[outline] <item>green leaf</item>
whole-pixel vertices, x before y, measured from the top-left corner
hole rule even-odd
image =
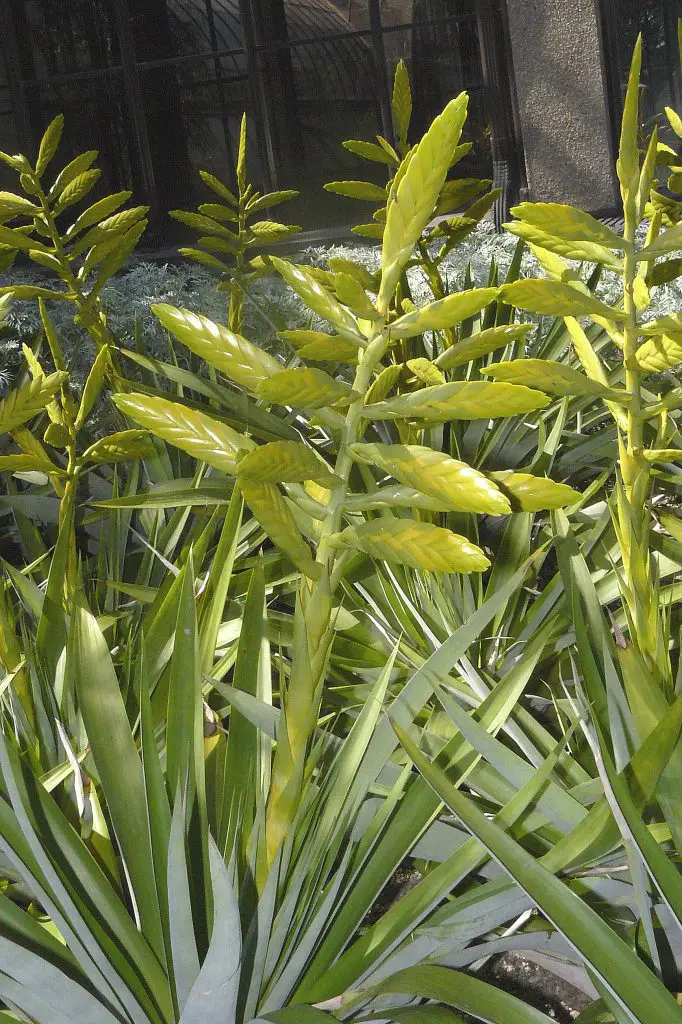
[[[446,1004],[493,1024],[550,1024],[551,1018],[523,1002],[518,998],[479,979],[451,969],[427,964],[409,968],[392,975],[368,989],[372,995],[393,993],[422,997]]]
[[[73,181],[88,170],[98,155],[98,151],[87,151],[77,156],[64,167],[57,177],[48,194],[48,199],[53,200]]]
[[[516,325],[496,327],[482,331],[460,341],[443,351],[434,363],[442,370],[449,370],[469,363],[502,347],[524,339],[535,325],[529,324],[520,324]]]
[[[652,242],[636,253],[636,259],[641,262],[655,259],[656,258],[682,249],[682,223],[679,223],[658,235]]]
[[[436,215],[444,215],[462,206],[489,187],[493,182],[489,179],[464,178],[451,181],[446,181],[441,191],[436,207]]]
[[[239,224],[239,215],[228,206],[222,204],[212,203],[205,203],[198,206],[198,209],[200,213],[220,222],[224,221],[228,223]]]
[[[615,256],[613,252],[604,246],[595,243],[576,240],[569,241],[562,238],[556,238],[535,226],[521,221],[516,221],[503,225],[509,232],[524,240],[530,245],[543,249],[567,259],[602,264],[617,272],[622,273],[623,267],[622,260]]]
[[[465,573],[485,571],[491,563],[481,550],[465,538],[432,524],[405,519],[391,518],[381,518],[348,528],[330,538],[330,545],[337,547],[345,547],[364,552],[374,558],[432,571]]]
[[[244,113],[241,120],[236,172],[237,174],[237,180],[240,196],[243,196],[246,190],[247,183],[246,176],[247,140],[247,120],[246,113]]]
[[[337,296],[344,305],[348,307],[359,317],[370,320],[375,320],[379,318],[378,314],[370,299],[367,295],[363,286],[356,278],[344,272],[334,273],[334,286]]]
[[[55,154],[60,142],[64,125],[64,114],[58,114],[49,125],[44,134],[41,140],[36,166],[36,177],[41,178],[49,163]]]
[[[405,167],[395,191],[389,204],[383,238],[381,286],[377,300],[377,308],[384,316],[387,311],[400,275],[425,227],[431,218],[461,134],[466,116],[468,97],[464,92],[448,104],[445,109],[434,121],[416,148],[406,159]]]
[[[408,69],[405,61],[401,58],[396,66],[392,98],[392,115],[398,144],[403,151],[407,146],[409,128],[412,115],[412,96]]]
[[[548,478],[506,470],[488,474],[508,497],[514,510],[533,512],[560,508],[580,501],[582,494],[567,484],[557,483]]]
[[[435,422],[445,422],[458,419],[485,419],[511,416],[544,408],[550,403],[550,399],[539,391],[519,385],[473,381],[475,382],[455,382],[422,389],[416,392],[363,407],[363,417],[377,419],[394,419],[405,418]]]
[[[357,343],[364,344],[364,340],[351,313],[342,306],[336,299],[310,272],[306,267],[293,264],[275,257],[271,257],[272,264],[284,279],[297,293],[309,308],[323,318],[334,324],[339,332]]]
[[[334,181],[324,185],[325,190],[346,197],[373,202],[385,203],[387,196],[386,189],[371,182],[357,181]]]
[[[388,165],[396,165],[396,160],[380,146],[374,143],[360,140],[346,140],[341,145],[350,152],[354,154],[375,162]]]
[[[132,191],[122,191],[100,199],[82,213],[67,230],[64,236],[66,240],[70,240],[83,230],[101,222],[110,217],[122,205],[132,197]],[[146,207],[137,208],[146,211]]]
[[[113,395],[113,400],[120,410],[148,431],[178,447],[194,457],[230,474],[235,472],[238,452],[243,449],[250,450],[255,446],[251,439],[236,432],[226,424],[216,420],[206,414],[167,400],[135,393]]]
[[[610,228],[582,210],[568,205],[556,203],[538,203],[524,202],[509,211],[521,221],[539,229],[543,232],[556,238],[571,241],[588,242],[622,251],[625,247],[624,239]]]
[[[58,371],[46,377],[38,376],[10,393],[0,404],[0,434],[11,431],[44,410],[48,402],[66,380],[68,374],[62,371]]]
[[[146,799],[141,764],[121,695],[119,683],[104,639],[95,619],[83,605],[77,605],[74,612],[68,650],[69,667],[74,674],[76,691],[88,738],[118,842],[124,858],[141,918],[143,933],[158,956],[162,956],[163,940],[149,838]]]
[[[300,356],[306,360],[319,361],[346,362],[352,364],[357,362],[360,350],[359,346],[338,335],[334,335],[312,330],[285,330],[278,333],[283,340],[297,349]]]
[[[631,396],[622,389],[608,388],[577,370],[553,360],[526,358],[489,365],[481,371],[486,375],[499,380],[523,385],[560,396],[594,395],[623,403],[629,402]]]
[[[240,484],[243,496],[256,519],[276,546],[289,558],[298,569],[311,579],[319,578],[323,567],[313,560],[309,547],[300,534],[293,516],[279,490],[275,484],[243,480]]]
[[[634,48],[624,104],[618,157],[616,167],[624,199],[631,192],[636,193],[639,183],[639,153],[638,140],[640,124],[639,119],[639,92],[642,57],[642,38],[640,33]]]
[[[598,315],[610,319],[621,320],[625,318],[625,312],[609,306],[593,296],[585,293],[569,284],[557,281],[524,279],[503,286],[500,290],[500,297],[502,301],[535,313],[562,316]]]
[[[60,467],[51,462],[46,454],[44,458],[31,454],[0,455],[0,472],[8,472],[12,473],[17,472],[26,473],[24,472],[61,473],[65,472]]]
[[[77,415],[74,425],[76,431],[80,430],[86,421],[100,394],[110,365],[110,350],[106,347],[101,348],[93,362],[85,382]]]
[[[420,334],[427,330],[438,330],[452,325],[473,316],[496,299],[498,292],[497,288],[481,288],[454,293],[403,316],[389,325],[388,329],[392,338],[409,338]]]
[[[278,190],[278,191],[267,193],[251,200],[246,205],[246,211],[248,215],[261,210],[272,208],[284,202],[297,198],[301,194],[295,190]]]
[[[354,394],[349,386],[342,381],[336,380],[320,369],[300,367],[280,371],[261,383],[257,390],[258,397],[266,402],[315,410],[336,404],[339,402],[352,400]]]
[[[255,392],[261,383],[281,370],[281,364],[261,349],[237,334],[203,316],[165,304],[155,304],[151,308],[161,324],[193,352],[211,364],[236,383]]]
[[[554,925],[580,953],[587,963],[623,1007],[641,1024],[658,1024],[663,1020],[682,1020],[682,1012],[664,986],[636,955],[597,914],[593,909],[542,865],[510,836],[476,807],[473,801],[454,787],[441,767],[429,762],[405,732],[396,727],[403,745],[411,758],[432,787],[450,809],[483,844],[507,872],[527,893]]]
[[[674,336],[668,336],[664,335],[652,337],[641,345],[634,354],[640,368],[646,372],[661,372],[671,368],[682,362],[682,334]]]
[[[486,476],[465,463],[426,446],[391,444],[353,444],[351,449],[355,458],[370,463],[393,476],[402,483],[436,499],[448,509],[496,515],[507,514],[510,510],[509,502],[496,486]]]
[[[212,174],[206,171],[200,171],[199,174],[206,185],[228,202],[237,208],[238,202],[236,197],[228,187],[216,177]]]
[[[244,456],[238,463],[237,475],[240,480],[250,479],[259,482],[300,482],[312,480],[330,487],[338,481],[325,461],[311,448],[301,442],[291,441],[279,441],[262,445]]]
[[[200,971],[189,994],[180,1019],[180,1024],[220,1024],[235,1019],[240,971],[241,931],[239,904],[225,864],[213,840],[209,838],[209,851],[213,896],[214,921],[210,944]]]
[[[40,208],[36,206],[24,197],[16,194],[4,191],[0,191],[0,216],[4,217],[27,216],[33,216],[40,213]]]
[[[112,463],[149,457],[155,453],[147,430],[130,429],[118,432],[105,436],[92,444],[81,456],[83,462],[100,463]]]
[[[666,106],[664,109],[669,122],[672,129],[679,138],[682,138],[682,118],[670,107]]]
[[[145,492],[132,494],[100,501],[89,501],[97,508],[130,509],[146,508],[157,509],[180,507],[188,507],[197,505],[206,506],[226,504],[230,501],[231,488],[229,482],[223,479],[209,479],[198,485],[192,479],[172,481],[157,485]]]
[[[91,169],[77,176],[64,187],[59,194],[59,197],[52,211],[54,216],[58,215],[69,206],[74,204],[84,198],[91,190],[97,182],[101,174],[100,169]]]
[[[286,225],[278,222],[270,221],[260,221],[249,225],[249,230],[256,239],[260,239],[266,241],[274,241],[285,238],[301,230],[300,225]]]

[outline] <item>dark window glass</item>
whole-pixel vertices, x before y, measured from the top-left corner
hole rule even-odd
[[[363,219],[363,206],[326,193],[322,187],[326,181],[351,178],[385,182],[386,167],[361,161],[340,146],[345,138],[372,138],[391,122],[387,99],[396,62],[404,57],[412,73],[415,98],[413,137],[417,138],[448,100],[465,88],[471,93],[468,138],[477,144],[464,167],[467,173],[489,172],[490,155],[474,0],[382,0],[373,9],[380,19],[370,19],[373,0],[11,0],[11,34],[3,56],[12,75],[0,80],[0,147],[15,150],[24,146],[34,151],[45,125],[59,111],[65,112],[64,158],[86,148],[99,148],[105,187],[133,189],[136,200],[152,206],[152,230],[147,239],[154,244],[177,237],[178,226],[166,218],[167,210],[190,205],[204,193],[196,172],[204,168],[233,184],[241,111],[249,116],[249,173],[257,188],[298,187],[303,197],[288,209],[289,217],[307,227],[331,227]],[[7,85],[10,79],[20,83],[12,95]]]
[[[13,5],[16,35],[24,77],[31,79],[109,67],[120,63],[120,54],[115,35],[111,7],[106,0],[23,0]]]

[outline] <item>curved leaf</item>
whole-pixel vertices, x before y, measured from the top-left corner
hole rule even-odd
[[[599,382],[568,366],[553,360],[528,358],[509,361],[490,365],[481,372],[498,380],[525,385],[554,395],[565,396],[595,395],[614,401],[625,403],[629,401],[631,396],[625,391],[607,387]]]
[[[312,449],[301,442],[291,441],[278,441],[262,445],[244,456],[238,463],[237,472],[239,480],[252,480],[263,483],[268,482],[300,482],[311,480],[330,486],[339,481],[322,458]]]
[[[480,332],[460,341],[442,352],[435,362],[438,367],[443,370],[453,369],[490,353],[508,344],[524,339],[529,332],[534,328],[534,324],[520,324],[490,328]]]
[[[250,450],[255,447],[254,442],[249,438],[236,432],[226,424],[216,420],[202,412],[190,409],[178,403],[156,397],[151,397],[138,393],[113,395],[114,402],[121,411],[146,429],[196,458],[230,474],[235,473],[237,453],[242,449]]]
[[[431,571],[465,573],[484,571],[491,564],[481,549],[466,539],[446,529],[429,524],[408,519],[381,518],[355,526],[351,526],[330,538],[330,545],[338,547],[345,547],[364,552],[372,557]]]
[[[578,501],[583,497],[580,492],[565,484],[555,482],[548,478],[506,470],[489,474],[504,493],[508,495],[515,510],[533,512],[560,508]]]
[[[258,397],[267,402],[298,407],[304,409],[315,410],[332,405],[344,400],[351,400],[354,394],[350,386],[341,381],[336,380],[318,368],[299,367],[280,371],[261,383],[257,391]]]
[[[388,207],[386,224],[383,235],[382,276],[377,305],[379,312],[385,314],[402,271],[424,229],[430,220],[460,138],[467,112],[468,98],[465,92],[454,98],[433,122],[411,156]]]
[[[471,382],[456,382],[425,388],[408,395],[404,395],[364,407],[363,416],[376,419],[396,419],[401,418],[420,419],[432,422],[444,422],[457,419],[482,419],[506,417],[545,408],[551,400],[542,392],[520,385],[504,383],[475,381]]]
[[[311,579],[319,579],[323,567],[313,560],[309,546],[301,535],[291,512],[277,486],[272,483],[262,483],[244,479],[240,484],[243,496],[253,515],[273,542],[293,563],[298,569]]]
[[[500,300],[535,313],[557,316],[568,316],[597,315],[610,319],[621,320],[625,318],[624,312],[607,305],[595,297],[564,282],[545,280],[523,279],[503,286],[500,291]]]
[[[371,464],[390,474],[402,483],[436,499],[449,509],[491,514],[507,514],[510,510],[509,502],[493,482],[483,474],[464,463],[426,446],[391,444],[356,444],[351,447],[355,457]]]
[[[454,293],[407,314],[389,325],[388,329],[392,338],[409,338],[420,334],[427,330],[438,330],[460,322],[474,315],[490,303],[494,301],[498,293],[498,288],[481,288]]]
[[[256,391],[259,384],[281,370],[281,364],[274,358],[239,335],[201,315],[165,304],[154,304],[152,310],[162,325],[189,349],[215,367],[236,383],[252,391]]]

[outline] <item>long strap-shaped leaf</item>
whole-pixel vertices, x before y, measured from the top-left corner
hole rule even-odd
[[[662,984],[629,947],[597,914],[562,882],[541,865],[514,840],[481,812],[471,800],[455,789],[443,771],[428,761],[406,733],[400,730],[401,743],[419,770],[451,810],[485,846],[502,867],[529,895],[541,910],[564,935],[618,1002],[630,1015],[634,1024],[657,1024],[682,1020],[682,1009]]]

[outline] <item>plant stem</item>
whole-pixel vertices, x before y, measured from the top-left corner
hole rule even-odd
[[[632,630],[631,640],[638,646],[648,666],[654,670],[662,668],[659,617],[649,549],[650,515],[649,509],[650,487],[650,467],[644,455],[644,442],[640,369],[636,357],[638,345],[638,315],[635,293],[638,266],[635,256],[635,221],[626,215],[623,282],[625,319],[623,333],[623,353],[626,389],[630,396],[627,415],[626,441],[619,437],[620,469],[622,481],[617,506],[617,517],[625,583]]]
[[[321,577],[311,586],[305,579],[301,585],[294,616],[294,645],[290,678],[286,693],[282,695],[282,718],[274,757],[266,820],[266,840],[268,863],[272,862],[289,829],[298,808],[304,777],[306,753],[317,722],[329,650],[333,636],[332,581],[337,552],[329,540],[341,528],[352,462],[351,445],[359,440],[365,396],[373,375],[385,353],[388,342],[383,330],[384,323],[380,320],[375,325],[357,366],[353,388],[359,395],[347,410],[335,467],[339,483],[333,489],[317,552],[317,561],[321,566]]]

